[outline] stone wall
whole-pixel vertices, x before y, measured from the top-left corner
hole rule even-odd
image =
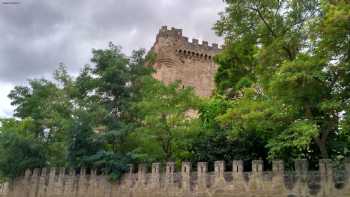
[[[215,162],[213,172],[208,172],[208,164],[205,162],[198,163],[195,171],[190,168],[194,166],[187,162],[183,162],[179,173],[176,170],[175,163],[171,162],[165,164],[165,169],[158,163],[152,164],[150,172],[148,167],[142,164],[138,166],[137,173],[134,173],[133,166],[130,166],[130,172],[125,175],[119,183],[111,183],[104,175],[97,175],[95,169],[88,173],[82,168],[77,174],[74,170],[59,169],[53,168],[49,170],[43,169],[27,170],[24,176],[9,184],[3,184],[0,188],[0,196],[3,197],[205,197],[299,197],[313,196],[334,197],[350,197],[350,162],[345,163],[345,171],[334,171],[328,160],[319,160],[319,171],[308,171],[307,160],[297,160],[295,163],[295,171],[285,171],[284,166],[282,161],[274,161],[272,171],[264,171],[263,162],[258,160],[252,162],[252,170],[249,172],[244,171],[242,161],[232,161],[232,171],[225,170],[225,163],[222,161]]]
[[[177,80],[180,80],[184,86],[189,86],[193,87],[197,95],[207,97],[211,96],[215,86],[214,81],[214,76],[217,70],[218,66],[214,63],[213,58],[222,49],[219,49],[218,44],[213,44],[209,45],[207,41],[203,41],[200,44],[197,39],[192,39],[192,42],[189,42],[187,37],[182,36],[182,30],[174,28],[169,29],[164,25],[160,30],[156,38],[156,41],[151,50],[157,54],[157,57],[154,65],[152,65],[156,71],[154,75],[155,78],[168,84]]]

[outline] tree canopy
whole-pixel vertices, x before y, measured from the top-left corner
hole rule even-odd
[[[269,151],[269,158],[287,158],[291,153],[293,157],[303,157],[311,159],[321,158],[343,157],[347,155],[349,146],[348,131],[346,127],[348,117],[349,101],[348,93],[350,41],[350,9],[348,1],[332,1],[318,0],[304,1],[294,0],[290,1],[284,0],[269,1],[261,0],[226,0],[227,6],[226,11],[221,14],[221,18],[216,24],[214,28],[218,34],[224,36],[227,47],[223,52],[216,57],[216,61],[220,66],[215,79],[218,93],[225,96],[232,101],[233,105],[223,115],[218,117],[222,125],[230,128],[232,135],[238,137],[243,133],[250,132],[255,133],[263,138]]]

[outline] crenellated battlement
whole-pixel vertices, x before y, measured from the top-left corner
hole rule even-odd
[[[186,51],[190,51],[194,53],[206,54],[211,55],[218,53],[218,52],[223,49],[218,47],[220,46],[216,43],[212,43],[210,46],[208,42],[209,41],[202,41],[200,44],[199,41],[200,40],[193,38],[190,42],[188,37],[183,36],[183,31],[182,29],[178,29],[173,27],[169,28],[166,26],[162,26],[157,36],[157,40],[159,37],[168,38],[173,38],[174,40],[175,41],[179,43],[178,50]]]
[[[161,36],[166,37],[164,36],[173,37],[181,38],[182,36],[183,29],[179,29],[172,27],[170,29],[166,26],[162,26],[157,36]]]
[[[135,173],[134,165],[129,165],[129,172],[125,174],[121,181],[116,183],[108,181],[108,177],[102,174],[98,173],[98,170],[87,170],[83,168],[77,171],[72,169],[58,168],[27,170],[24,176],[19,178],[8,186],[0,185],[0,197],[19,197],[26,196],[33,197],[46,196],[50,197],[59,196],[67,197],[74,196],[80,197],[86,196],[90,197],[115,196],[121,197],[132,196],[136,197],[151,196],[167,197],[168,196],[187,196],[191,197],[200,196],[210,196],[215,197],[224,196],[228,197],[241,196],[254,196],[258,197],[275,196],[295,196],[293,197],[304,196],[341,197],[350,196],[350,161],[345,162],[345,170],[337,170],[332,167],[330,160],[319,160],[319,171],[308,171],[308,162],[305,160],[295,160],[295,170],[291,171],[285,171],[283,161],[272,161],[272,171],[265,171],[263,163],[260,159],[251,162],[251,171],[245,171],[243,161],[237,160],[230,162],[231,170],[225,170],[226,165],[224,161],[216,161],[214,164],[214,171],[209,171],[207,162],[199,162],[194,166],[189,162],[184,162],[177,169],[174,162],[168,162],[164,164],[158,163],[154,163],[151,165],[139,164]]]

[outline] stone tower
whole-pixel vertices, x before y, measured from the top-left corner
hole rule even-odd
[[[156,38],[156,41],[151,50],[157,54],[155,63],[152,65],[156,71],[154,75],[155,78],[167,84],[175,81],[179,79],[184,87],[189,86],[193,87],[196,94],[203,97],[207,97],[211,96],[215,86],[214,81],[214,76],[218,67],[213,61],[213,57],[222,50],[218,48],[218,44],[211,44],[209,47],[208,42],[204,41],[200,44],[196,38],[189,42],[187,37],[182,36],[182,30],[174,28],[168,29],[167,26],[163,26],[160,30]]]

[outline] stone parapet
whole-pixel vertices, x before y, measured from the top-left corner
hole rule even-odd
[[[225,171],[225,161],[218,161],[214,163],[214,172],[208,171],[208,162],[200,162],[194,165],[189,162],[183,162],[179,174],[176,170],[176,166],[174,162],[168,162],[164,165],[160,163],[155,163],[151,165],[139,164],[137,173],[133,169],[134,165],[130,165],[130,171],[126,173],[122,179],[116,183],[109,182],[106,176],[96,174],[97,170],[87,170],[84,168],[77,170],[60,168],[40,169],[26,170],[23,176],[10,183],[6,183],[0,184],[0,197],[78,197],[82,196],[95,197],[115,196],[122,197],[126,197],[131,196],[136,197],[151,196],[166,197],[171,196],[176,197],[189,196],[187,197],[205,196],[218,197],[253,196],[257,197],[278,196],[303,197],[301,196],[331,197],[335,196],[340,197],[350,196],[350,161],[345,161],[345,171],[334,170],[329,160],[319,160],[319,171],[309,171],[307,161],[305,160],[295,160],[295,171],[285,171],[283,161],[277,160],[272,162],[272,171],[264,171],[263,162],[259,160],[252,161],[252,170],[248,172],[244,168],[243,161],[232,161],[232,171]]]

